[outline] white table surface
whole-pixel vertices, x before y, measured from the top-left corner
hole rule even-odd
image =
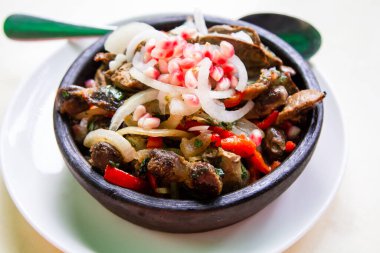
[[[80,23],[106,24],[129,17],[164,12],[191,12],[195,6],[201,8],[204,13],[232,18],[237,18],[249,13],[262,12],[277,12],[299,17],[310,22],[318,28],[323,38],[323,43],[319,53],[312,58],[311,62],[322,74],[332,88],[340,104],[343,113],[349,145],[349,155],[345,174],[336,196],[327,210],[310,231],[290,248],[286,252],[380,252],[379,234],[380,216],[380,181],[379,118],[376,102],[380,100],[379,62],[380,52],[380,0],[337,1],[327,0],[321,1],[271,0],[197,1],[153,1],[145,0],[133,1],[118,1],[112,0],[104,1],[90,0],[80,1],[70,0],[60,1],[38,0],[0,0],[0,20],[13,13],[26,13]],[[3,33],[0,33],[0,122],[11,98],[19,84],[24,79],[53,52],[62,45],[62,41],[17,42],[6,39]],[[0,252],[58,252],[58,250],[38,234],[22,217],[11,200],[0,177]]]

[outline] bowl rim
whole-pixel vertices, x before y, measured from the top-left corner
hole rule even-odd
[[[309,127],[304,137],[298,144],[296,148],[291,155],[284,160],[280,167],[256,182],[236,191],[226,194],[221,195],[214,199],[208,201],[167,199],[151,196],[111,184],[104,180],[103,176],[94,171],[89,164],[76,145],[71,135],[71,131],[62,116],[55,107],[53,114],[54,130],[57,142],[64,159],[72,173],[80,177],[84,182],[92,185],[96,191],[107,195],[113,199],[151,209],[182,211],[199,211],[212,210],[234,206],[255,198],[268,191],[285,180],[297,170],[313,151],[321,131],[323,119],[323,103],[319,103],[313,110]],[[243,21],[205,15],[205,19],[207,23],[218,23],[251,27],[256,30],[265,45],[270,48],[274,47],[283,54],[292,65],[296,66],[296,71],[303,80],[305,87],[320,90],[319,84],[308,63],[288,44],[277,36],[262,28]],[[77,73],[79,68],[92,59],[94,52],[99,49],[99,45],[103,46],[107,35],[105,35],[83,51],[74,61],[64,76],[59,86],[60,87],[71,84]],[[156,25],[184,21],[190,14],[160,14],[151,16],[144,16],[126,20],[118,24],[137,21],[145,22],[153,26]]]

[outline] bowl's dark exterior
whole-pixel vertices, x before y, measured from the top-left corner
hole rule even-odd
[[[67,165],[74,176],[85,189],[104,206],[117,215],[129,221],[142,226],[161,231],[186,233],[206,231],[230,225],[249,217],[262,209],[287,189],[297,178],[305,168],[313,153],[321,131],[323,116],[323,107],[321,103],[310,113],[308,129],[299,145],[290,157],[284,161],[282,165],[274,171],[257,182],[237,191],[219,197],[207,202],[188,200],[174,200],[158,198],[142,194],[107,183],[100,174],[94,172],[89,164],[80,152],[72,137],[67,119],[54,110],[54,125],[57,142]],[[206,16],[207,25],[222,24],[240,25],[253,27],[259,34],[264,44],[277,54],[286,64],[294,68],[297,73],[295,80],[300,87],[307,88],[320,89],[315,77],[309,66],[296,51],[276,36],[260,28],[245,22]],[[103,49],[103,45],[106,37],[103,37],[83,52],[74,62],[62,80],[61,87],[77,83],[82,83],[87,79],[92,77],[98,65],[92,60],[94,55]],[[185,21],[187,15],[164,15],[137,19],[155,26],[158,29],[166,30],[178,25]]]

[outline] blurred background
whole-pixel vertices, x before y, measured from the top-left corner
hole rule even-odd
[[[380,91],[377,75],[380,39],[378,26],[379,22],[380,1],[373,0],[347,1],[250,0],[186,1],[152,1],[148,0],[130,1],[67,0],[63,1],[35,0],[0,0],[0,21],[12,13],[23,13],[66,21],[74,23],[107,24],[130,17],[168,12],[174,13],[183,12],[192,12],[195,7],[201,8],[204,13],[234,19],[253,13],[264,12],[276,12],[298,17],[311,23],[321,32],[323,40],[321,50],[309,61],[324,76],[340,103],[346,126],[346,130],[349,137],[349,158],[344,178],[336,195],[328,209],[308,233],[286,251],[290,252],[380,252],[380,244],[376,243],[378,226],[380,222],[379,188],[377,181],[380,175],[380,167],[375,158],[378,152],[374,143],[379,143],[378,133],[368,138],[366,134],[378,132],[379,115],[375,102]],[[65,42],[61,40],[28,42],[16,42],[8,39],[0,32],[1,59],[0,64],[0,124],[9,102],[21,81],[25,79],[55,51],[61,47]],[[11,200],[0,176],[0,252],[60,252],[36,232],[23,218]]]

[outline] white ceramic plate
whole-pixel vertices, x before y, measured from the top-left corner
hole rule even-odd
[[[77,183],[66,167],[58,149],[53,131],[52,113],[54,96],[61,79],[69,66],[83,48],[74,43],[67,43],[32,74],[16,94],[5,116],[1,139],[1,153],[4,181],[13,200],[20,211],[28,221],[37,231],[58,248],[66,252],[190,252],[276,252],[286,249],[304,234],[315,222],[330,202],[337,188],[344,170],[346,151],[346,144],[341,116],[337,103],[331,90],[320,77],[322,89],[326,90],[328,95],[325,101],[325,118],[321,136],[313,157],[304,172],[286,192],[259,213],[237,224],[221,229],[209,232],[193,234],[172,234],[148,230],[123,220],[104,208]]]

